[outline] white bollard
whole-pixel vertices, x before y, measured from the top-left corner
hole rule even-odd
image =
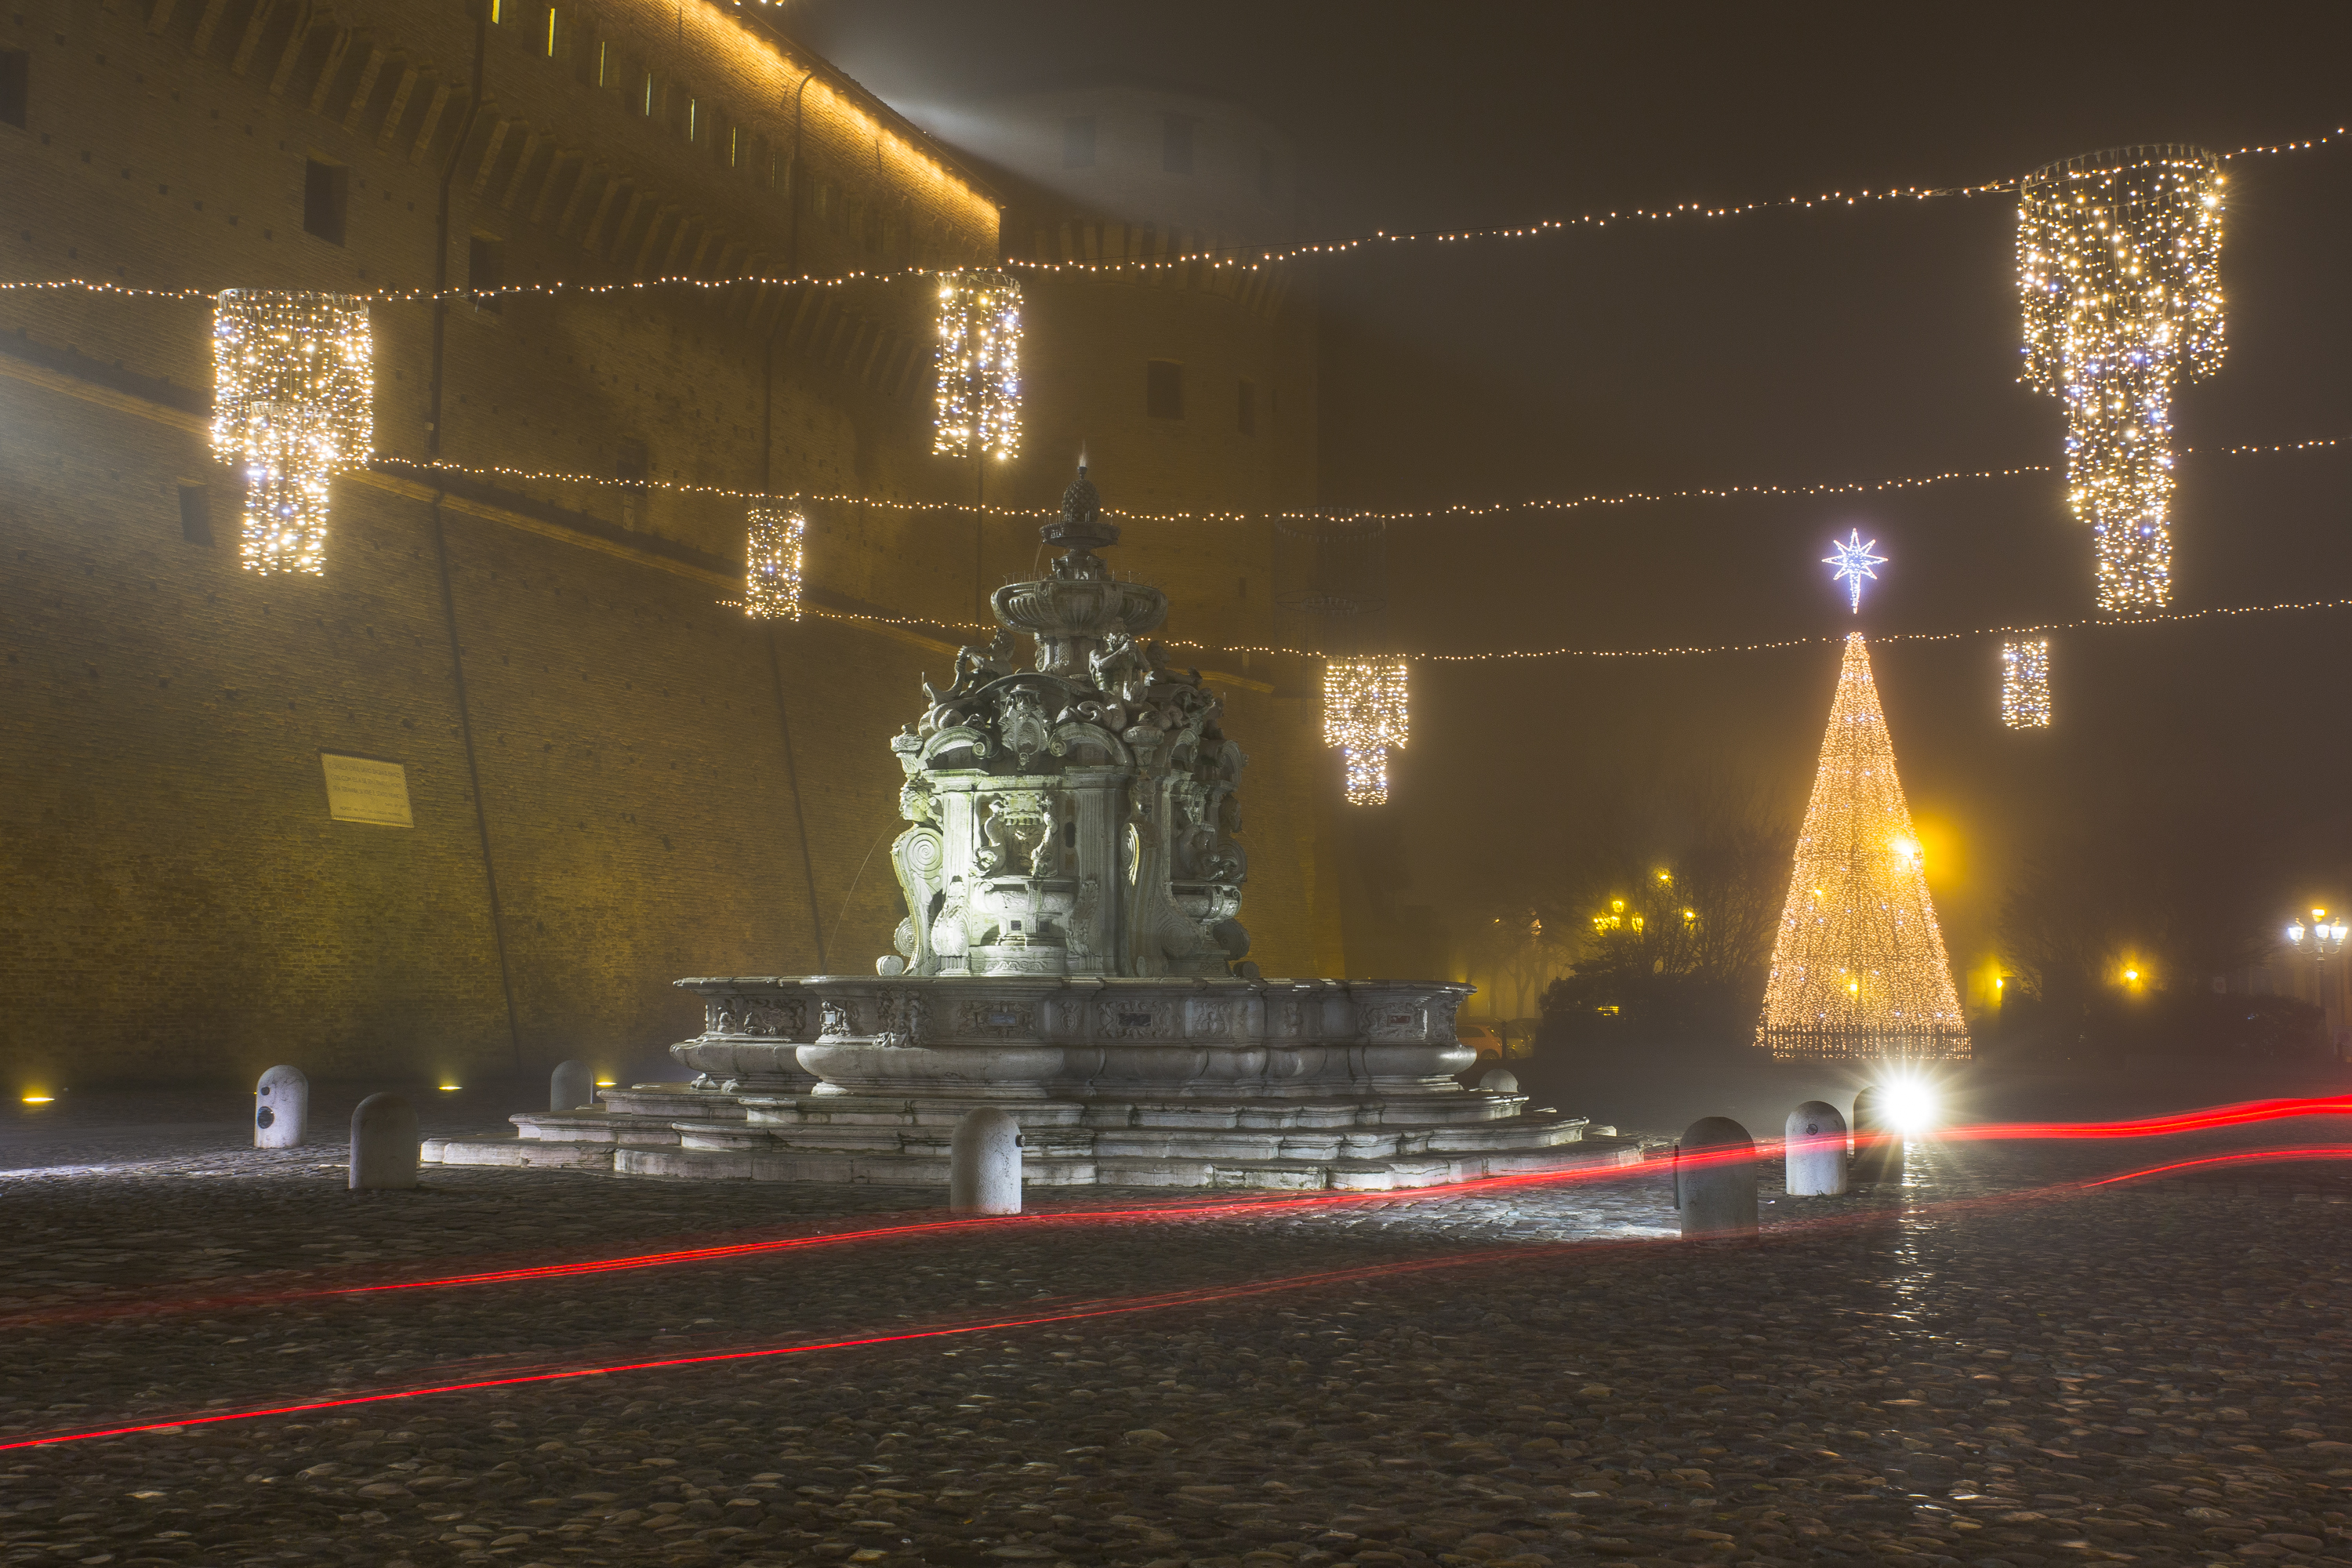
[[[281,1065],[268,1069],[258,1079],[255,1093],[255,1148],[289,1148],[301,1144],[307,1129],[308,1083],[306,1076],[294,1067]]]
[[[1010,1114],[993,1108],[984,1107],[969,1111],[958,1123],[951,1139],[950,1208],[956,1213],[1009,1215],[1022,1212],[1022,1140],[1019,1124]]]
[[[362,1100],[352,1115],[349,1180],[350,1190],[412,1189],[416,1186],[421,1142],[415,1110],[404,1098],[389,1093],[375,1093]]]
[[[594,1108],[594,1072],[589,1065],[575,1058],[564,1061],[554,1068],[551,1079],[551,1111],[562,1111]]]
[[[1872,1084],[1860,1089],[1854,1098],[1852,1122],[1854,1143],[1853,1179],[1856,1184],[1900,1184],[1906,1164],[1906,1145],[1903,1134],[1887,1121],[1885,1090]]]
[[[1694,1123],[1685,1131],[1675,1153],[1675,1201],[1685,1238],[1726,1238],[1758,1235],[1759,1222],[1754,1142],[1742,1125],[1727,1118],[1709,1117]]]
[[[1482,1091],[1499,1094],[1517,1094],[1520,1086],[1514,1073],[1497,1067],[1487,1071],[1479,1079],[1478,1089]]]
[[[1836,1109],[1824,1101],[1810,1100],[1798,1106],[1788,1117],[1785,1131],[1785,1191],[1790,1196],[1838,1195],[1846,1193],[1847,1162],[1846,1123]]]

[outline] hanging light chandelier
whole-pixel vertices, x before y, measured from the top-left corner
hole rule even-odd
[[[1019,363],[1021,286],[1009,273],[994,269],[967,269],[942,276],[939,297],[935,453],[1010,458],[1019,450],[1021,382]]]
[[[240,552],[245,569],[257,573],[320,574],[323,573],[331,477],[364,462],[373,443],[372,342],[365,303],[337,294],[227,290],[215,297],[215,409],[211,438],[217,456],[241,468],[247,484]]]
[[[2222,175],[2218,156],[2192,146],[2140,146],[2073,158],[2040,169],[2021,182],[2018,267],[2024,317],[2024,383],[2066,400],[2068,502],[2095,535],[2098,605],[2104,614],[2124,616],[2158,612],[2170,601],[2170,547],[2168,511],[2174,481],[2169,400],[2176,377],[2202,378],[2219,367],[2224,346],[2219,267],[2222,235]]]
[[[749,618],[768,620],[801,618],[805,519],[797,509],[780,504],[756,503],[750,506],[743,606]]]
[[[1342,659],[1330,661],[1326,668],[1324,727],[1326,744],[1340,749],[1345,770],[1345,797],[1351,805],[1384,805],[1388,798],[1388,752],[1405,746],[1410,732],[1407,697],[1408,667],[1403,662],[1367,659]]]

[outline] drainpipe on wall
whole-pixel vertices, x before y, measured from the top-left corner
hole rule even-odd
[[[524,1066],[518,1011],[476,748],[449,563],[444,515],[445,489],[436,483],[431,507],[432,532],[438,584],[449,643],[462,745],[474,806],[494,942],[516,1069]],[[475,37],[470,102],[440,175],[437,192],[426,454],[436,458],[441,450],[451,224],[451,189],[465,148],[480,116],[484,100],[489,0],[474,0]]]
[[[799,784],[778,644],[781,634],[772,624],[764,633],[795,824],[799,840],[819,973],[828,972],[823,920],[816,892],[803,804]],[[805,182],[802,163],[802,99],[814,72],[812,67],[795,90],[793,109],[794,129],[790,179],[791,209],[786,276],[800,277],[799,218]],[[759,488],[763,494],[772,493],[772,421],[774,341],[785,313],[781,307],[765,333],[761,370],[761,437]]]

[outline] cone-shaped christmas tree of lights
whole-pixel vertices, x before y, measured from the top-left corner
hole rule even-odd
[[[1813,789],[1796,847],[1794,870],[1778,933],[1758,1041],[1779,1059],[1948,1059],[1968,1058],[1969,1040],[1935,913],[1863,637],[1855,632],[1848,639]]]

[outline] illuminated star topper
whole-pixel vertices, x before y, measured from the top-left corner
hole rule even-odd
[[[1832,541],[1833,554],[1822,560],[1835,568],[1832,582],[1843,580],[1849,583],[1852,610],[1858,614],[1860,598],[1864,579],[1875,580],[1874,565],[1885,563],[1887,559],[1874,554],[1875,541],[1862,542],[1856,528],[1846,542]]]

